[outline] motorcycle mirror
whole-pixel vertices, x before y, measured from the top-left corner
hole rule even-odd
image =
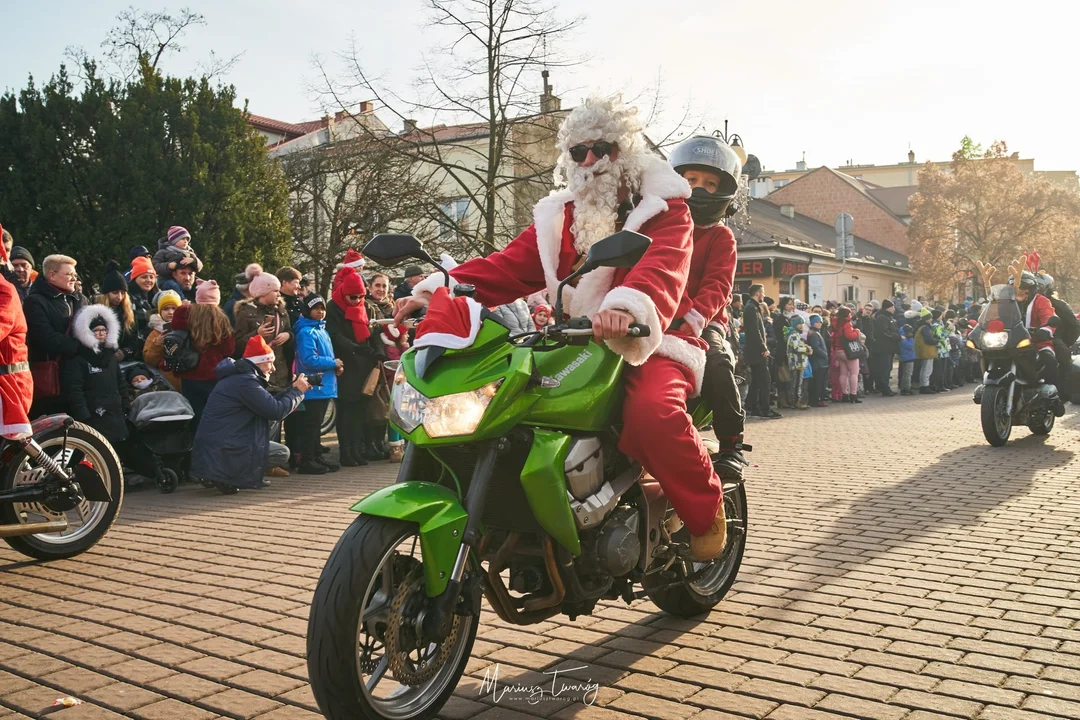
[[[589,248],[585,264],[590,268],[603,267],[631,267],[637,263],[648,249],[652,242],[650,238],[639,233],[627,230],[623,230],[598,241]]]
[[[363,255],[384,266],[393,266],[409,258],[425,260],[430,259],[417,238],[410,234],[401,234],[381,233],[375,235],[363,248]]]

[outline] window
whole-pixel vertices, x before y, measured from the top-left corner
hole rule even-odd
[[[787,296],[794,295],[792,288],[792,283],[790,279],[779,279],[779,295],[783,296]]]
[[[848,286],[844,286],[844,302],[848,302],[859,303],[859,298],[858,287],[853,285]]]
[[[869,290],[868,293],[868,301],[873,301],[875,298],[875,291],[873,290]]]
[[[468,213],[469,203],[468,198],[458,198],[441,203],[440,209],[442,218],[439,223],[441,227],[439,238],[444,241],[456,238],[457,232],[462,225]]]

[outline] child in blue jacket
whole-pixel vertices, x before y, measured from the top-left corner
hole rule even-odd
[[[342,371],[342,361],[335,357],[330,337],[325,327],[326,303],[319,295],[311,294],[302,301],[302,314],[293,327],[296,339],[295,373],[305,373],[311,386],[305,395],[299,424],[301,435],[300,449],[301,457],[299,474],[322,474],[340,469],[338,465],[322,458],[319,453],[321,424],[330,400],[337,398],[337,377]]]
[[[899,327],[900,340],[899,345],[899,382],[901,395],[912,395],[916,394],[911,388],[911,383],[915,359],[915,346],[913,334],[909,325],[904,324]]]

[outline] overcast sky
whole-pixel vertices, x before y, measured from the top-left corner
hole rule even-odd
[[[1080,3],[1073,0],[786,0],[653,0],[595,0],[585,3],[560,1],[556,10],[566,14],[589,8],[571,48],[592,56],[588,65],[552,74],[556,90],[570,106],[590,92],[620,90],[633,96],[661,76],[670,126],[686,101],[714,127],[726,118],[768,169],[792,168],[804,151],[811,166],[905,161],[909,146],[920,160],[946,160],[966,133],[984,145],[1001,138],[1024,157],[1035,157],[1037,169],[1080,169],[1075,35],[1080,24]],[[207,26],[190,31],[182,54],[166,61],[171,74],[187,74],[212,50],[224,56],[245,53],[228,78],[254,113],[292,122],[318,118],[323,112],[311,89],[318,79],[311,60],[316,54],[330,60],[355,36],[366,66],[398,91],[407,92],[422,55],[437,39],[424,29],[424,0],[296,2],[291,0],[192,0],[169,8],[187,7],[206,16]],[[31,73],[41,83],[59,67],[66,46],[79,45],[96,54],[115,17],[131,0],[57,0],[38,2],[4,0],[4,36],[0,51],[0,88],[21,89]]]

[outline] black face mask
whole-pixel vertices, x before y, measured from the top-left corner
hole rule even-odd
[[[702,187],[692,189],[691,197],[687,201],[695,225],[706,226],[715,224],[728,215],[728,209],[732,202],[732,197],[710,193]]]

